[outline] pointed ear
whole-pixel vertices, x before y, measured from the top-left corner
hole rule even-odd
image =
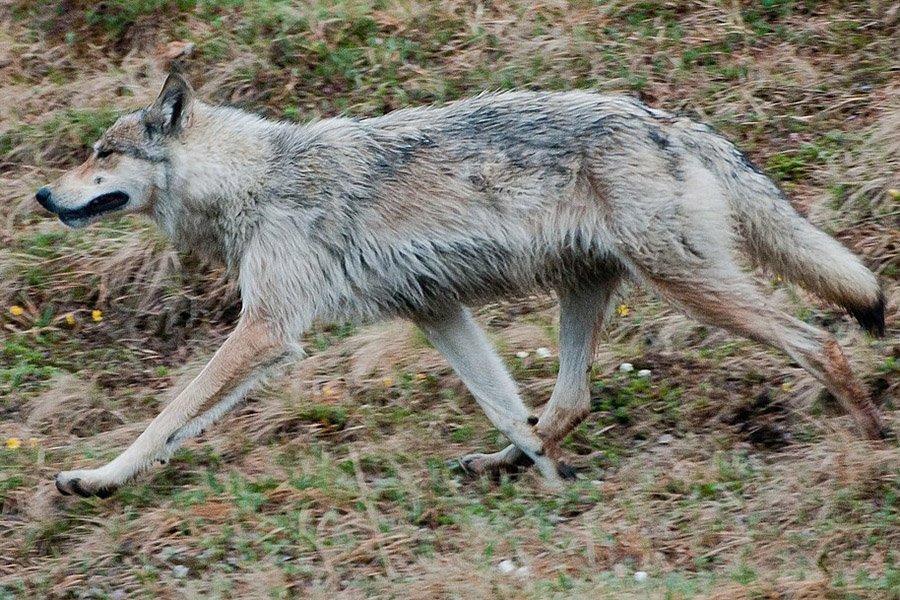
[[[189,83],[179,74],[174,72],[169,74],[157,98],[149,109],[153,117],[147,120],[164,134],[177,135],[189,122],[192,108],[193,96],[193,91]]]

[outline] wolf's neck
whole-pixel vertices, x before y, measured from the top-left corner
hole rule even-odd
[[[274,124],[238,110],[218,108],[201,105],[195,108],[194,120],[185,136],[171,150],[171,158],[166,175],[165,194],[154,211],[154,219],[179,249],[199,253],[226,264],[232,271],[237,269],[246,244],[255,230],[258,210],[254,210],[266,187],[271,151],[267,132]]]

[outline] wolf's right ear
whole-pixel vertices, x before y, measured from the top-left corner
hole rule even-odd
[[[189,123],[191,115],[193,98],[193,90],[188,82],[179,74],[174,72],[169,74],[157,98],[150,107],[145,117],[145,122],[150,133],[160,133],[168,135],[178,135]]]

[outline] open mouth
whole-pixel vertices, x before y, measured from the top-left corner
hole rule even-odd
[[[129,200],[129,196],[125,192],[117,191],[113,191],[99,196],[93,199],[86,205],[77,209],[61,209],[57,212],[59,219],[65,223],[83,220],[108,212],[118,209],[125,205]]]

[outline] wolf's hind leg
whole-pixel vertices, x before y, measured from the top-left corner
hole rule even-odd
[[[866,389],[853,373],[845,356],[833,335],[790,316],[772,305],[743,274],[734,271],[729,275],[718,269],[715,273],[697,273],[695,277],[667,278],[656,274],[646,277],[652,286],[663,295],[696,319],[782,350],[802,366],[829,389],[848,413],[850,413],[865,436],[872,439],[883,437],[886,432],[877,409],[872,402]]]
[[[618,277],[611,277],[594,284],[560,290],[560,339],[559,374],[549,402],[534,427],[551,455],[558,454],[558,444],[590,411],[590,371],[596,346],[596,335],[601,330],[608,312],[609,305],[619,283]],[[474,453],[465,456],[460,460],[465,469],[472,472],[485,472],[510,470],[531,464],[528,458],[513,444],[500,451],[488,454]]]
[[[529,413],[521,400],[515,383],[507,371],[501,359],[490,345],[488,339],[471,317],[467,309],[457,306],[438,317],[419,317],[414,320],[429,340],[447,359],[493,424],[538,467],[546,482],[553,487],[559,487],[562,483],[555,458],[545,452],[544,444],[529,421]]]
[[[653,210],[634,212],[620,211],[613,213],[609,226],[616,242],[618,253],[633,271],[668,300],[696,319],[779,349],[789,355],[828,388],[855,420],[867,437],[876,438],[883,432],[880,417],[861,382],[854,376],[844,355],[834,337],[781,311],[757,288],[735,258],[739,247],[731,205],[725,198],[725,186],[719,176],[695,158],[684,159],[680,173],[682,181],[673,181],[675,197],[666,197],[666,190],[648,185],[619,191],[619,207],[628,201],[626,190],[634,198],[645,197]],[[793,212],[787,204],[780,206],[777,198],[759,197],[752,202],[775,207],[768,218],[781,218]],[[791,238],[796,243],[805,243],[803,232]],[[767,235],[784,235],[784,231],[776,228]],[[766,185],[769,194],[775,189]],[[770,228],[768,222],[760,227]]]

